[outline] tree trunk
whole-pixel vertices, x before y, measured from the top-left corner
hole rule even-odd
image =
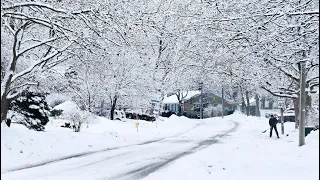
[[[242,97],[242,101],[241,112],[244,113],[245,113],[246,109],[246,103],[245,105],[244,97]]]
[[[275,101],[271,100],[269,102],[269,108],[272,109],[273,109],[274,102]]]
[[[91,109],[91,96],[89,92],[88,103],[88,111],[91,112],[92,112]]]
[[[163,110],[163,101],[164,97],[164,93],[162,90],[159,104],[159,112],[157,116],[158,119],[159,115],[161,115],[161,113]]]
[[[116,94],[113,98],[112,102],[111,111],[111,115],[110,119],[113,120],[114,120],[114,112],[116,105],[117,97]]]
[[[224,90],[222,86],[222,97],[221,101],[222,109],[222,119],[224,116],[224,108],[225,110],[224,105]]]
[[[246,91],[246,96],[247,106],[246,110],[247,114],[248,117],[250,114],[250,106],[249,97],[249,93],[250,92]]]
[[[10,104],[9,100],[4,97],[4,98],[1,99],[1,124],[5,119],[6,121],[8,111],[9,109],[9,102]]]
[[[83,122],[79,122],[77,129],[77,132],[80,132],[81,127],[82,123]]]
[[[259,100],[260,101],[258,94],[256,94],[255,97],[256,106],[255,109],[255,115],[258,117],[262,116],[260,114],[260,108],[259,110],[260,106]]]
[[[182,114],[182,109],[180,104],[182,103],[182,100],[179,100],[178,111],[178,115],[181,116]]]
[[[104,104],[104,100],[101,101],[100,110],[100,116],[103,116]]]
[[[11,82],[13,75],[13,74],[16,70],[16,66],[18,58],[17,56],[17,52],[16,47],[17,49],[18,36],[18,32],[16,32],[14,36],[13,49],[13,55],[12,60],[8,65],[10,66],[9,70],[6,70],[6,73],[10,73],[5,75],[3,79],[1,79],[1,88],[3,87],[5,88],[0,90],[5,92],[1,92],[1,123],[6,119],[9,108],[10,100],[6,98],[11,86]]]

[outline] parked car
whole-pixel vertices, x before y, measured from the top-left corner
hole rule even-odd
[[[294,108],[289,108],[285,110],[284,110],[283,114],[283,118],[284,122],[295,122],[295,115]],[[280,123],[281,121],[281,115],[280,111],[277,115],[278,122]]]
[[[266,114],[265,112],[265,117],[268,118],[272,117],[270,116],[273,115],[275,116],[273,117],[277,117],[279,115],[277,113],[273,113],[267,112]]]
[[[136,119],[148,121],[156,121],[156,115],[151,115],[147,113],[150,111],[145,111],[145,112],[144,114],[141,110],[140,112],[135,110],[128,109],[125,111],[125,115],[127,119]]]

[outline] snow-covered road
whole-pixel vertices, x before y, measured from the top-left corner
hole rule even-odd
[[[203,123],[196,128],[178,136],[162,139],[162,140],[149,143],[125,147],[112,150],[99,152],[78,157],[59,161],[44,165],[20,170],[2,173],[0,177],[7,180],[14,179],[47,179],[51,180],[62,179],[106,179],[110,180],[115,179],[141,179],[156,171],[161,171],[161,168],[167,166],[172,162],[187,155],[191,154],[216,143],[227,134],[236,130],[239,124],[226,119],[209,119],[203,120]]]

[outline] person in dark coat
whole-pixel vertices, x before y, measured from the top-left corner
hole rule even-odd
[[[278,121],[277,120],[274,116],[275,115],[271,115],[271,118],[269,119],[270,131],[270,139],[272,136],[272,130],[274,129],[278,138],[279,138],[279,137],[276,125]]]

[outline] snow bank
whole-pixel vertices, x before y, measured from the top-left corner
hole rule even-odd
[[[169,117],[169,120],[173,121],[171,120],[175,121],[188,120],[192,120],[184,116],[178,116],[174,114],[173,114]]]

